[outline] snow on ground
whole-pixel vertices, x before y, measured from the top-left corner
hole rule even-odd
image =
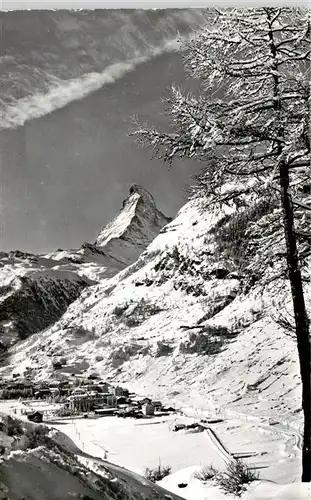
[[[112,417],[47,420],[46,423],[70,437],[84,451],[100,458],[107,458],[115,463],[142,474],[146,467],[156,467],[160,460],[163,465],[170,465],[173,472],[187,467],[212,465],[219,469],[223,469],[228,458],[206,432],[200,433],[192,433],[184,430],[176,432],[171,430],[176,423],[190,423],[209,416],[208,412],[200,411],[191,411],[191,408],[183,408],[186,416],[155,417],[149,420],[137,420]],[[223,422],[209,424],[229,453],[242,458],[250,466],[258,468],[260,479],[284,484],[299,481],[301,473],[301,436],[295,429],[277,424],[268,426],[267,420],[251,417],[247,421],[242,414],[240,419],[227,417]],[[20,416],[21,410],[38,409],[48,411],[53,406],[40,402],[0,401],[0,411]]]
[[[55,427],[66,434],[86,451],[97,456],[104,457],[106,452],[109,461],[139,473],[143,475],[145,468],[155,468],[159,463],[171,466],[173,472],[189,466],[212,465],[222,470],[226,465],[223,459],[211,444],[205,432],[199,433],[187,433],[183,431],[173,432],[172,428],[175,422],[181,420],[174,418],[164,419],[160,417],[154,418],[149,421],[126,419],[114,417],[103,417],[94,419],[76,419],[72,421],[64,420],[60,423],[50,423]]]
[[[181,470],[195,470],[211,465],[220,471],[225,469],[228,458],[210,438],[207,432],[195,433],[184,431],[172,432],[172,428],[175,423],[190,423],[196,419],[183,417],[164,419],[159,417],[146,422],[129,419],[121,419],[114,417],[105,417],[97,419],[79,419],[58,423],[51,423],[54,427],[65,433],[85,451],[95,456],[105,458],[142,475],[146,467],[153,468],[159,464],[172,466],[173,478],[169,485],[175,484],[173,488],[163,485],[172,491],[178,493],[177,486],[174,482]],[[296,436],[292,434],[285,435],[273,427],[269,429],[257,424],[234,420],[210,425],[230,453],[239,454],[249,466],[257,468],[260,480],[283,484],[300,481],[300,473],[301,450],[297,448]],[[201,484],[203,494],[209,499],[208,493],[213,492],[215,487],[220,500],[222,497],[219,488],[213,484],[208,486]],[[201,485],[196,479],[188,491],[196,491]],[[196,496],[188,497],[197,500]]]
[[[44,437],[40,434],[31,434],[37,426],[28,422],[27,427],[23,429],[23,439],[18,439],[11,443],[14,438],[2,439],[8,437],[5,432],[0,431],[0,445],[4,444],[6,448],[0,459],[0,500],[23,500],[27,498],[33,500],[65,500],[86,498],[90,500],[114,500],[118,499],[127,500],[181,500],[181,496],[174,495],[134,473],[126,470],[108,462],[93,458],[85,454],[66,438],[62,439],[60,433],[55,434],[55,431]],[[31,447],[29,436],[36,436],[37,446]]]
[[[310,500],[311,496],[311,485],[307,483],[299,483],[279,485],[268,482],[261,482],[257,481],[247,487],[247,490],[239,497],[233,496],[221,490],[211,481],[204,483],[194,477],[195,473],[200,469],[197,467],[189,467],[168,476],[161,481],[157,483],[173,493],[180,494],[187,500],[228,500],[240,498],[240,500]],[[178,487],[180,484],[188,484],[183,488]]]
[[[247,457],[243,459],[247,464],[257,466],[261,478],[283,484],[290,482],[296,482],[300,480],[301,472],[301,440],[300,435],[291,428],[285,428],[274,425],[269,426],[264,421],[250,422],[235,420],[226,421],[212,425],[217,435],[229,450],[233,453]]]
[[[228,500],[237,498],[223,492],[216,486],[211,483],[207,484],[201,483],[203,482],[194,477],[196,472],[202,468],[197,466],[192,466],[178,471],[168,476],[157,483],[171,492],[182,495],[187,500]],[[180,487],[179,485],[188,485],[184,487]]]
[[[247,492],[242,496],[241,500],[310,500],[311,496],[311,487],[310,483],[297,483],[293,484],[279,485],[268,483],[262,483],[262,484],[251,486]]]
[[[172,473],[157,484],[187,500],[229,500],[237,498],[224,492],[212,481],[203,482],[195,477],[195,473],[209,464],[223,471],[226,465],[226,457],[212,441],[206,432],[198,433],[183,431],[173,432],[172,428],[177,423],[191,423],[198,420],[194,417],[179,416],[153,417],[149,420],[137,420],[112,417],[64,419],[45,422],[57,432],[53,438],[69,449],[73,448],[72,441],[84,452],[100,459],[107,459],[118,466],[124,467],[129,470],[128,474],[143,474],[146,467],[153,468],[160,464],[172,466]],[[310,485],[299,485],[299,471],[300,453],[295,442],[295,436],[288,436],[288,441],[284,440],[284,435],[273,426],[269,429],[262,422],[233,420],[209,424],[229,451],[246,455],[258,454],[244,459],[249,465],[259,466],[260,481],[251,484],[240,500],[309,500]],[[1,401],[1,410],[12,414],[26,408],[35,408],[37,403],[41,405],[41,409],[47,410],[51,405],[36,402],[25,404],[19,401]],[[275,480],[285,484],[276,484]],[[32,469],[37,466],[33,463]],[[274,479],[269,481],[271,475]]]
[[[212,465],[222,471],[225,467],[225,462],[211,443],[205,432],[197,434],[185,434],[184,431],[172,432],[170,429],[175,422],[189,422],[194,419],[165,419],[153,420],[148,423],[120,419],[113,417],[104,417],[99,419],[80,419],[70,423],[57,424],[53,423],[53,427],[57,428],[68,435],[86,452],[102,458],[108,455],[108,460],[139,474],[143,473],[145,467],[156,467],[159,463],[172,466],[172,473],[157,484],[187,500],[229,500],[237,498],[222,491],[216,484],[211,481],[204,483],[195,477],[195,473],[207,465]],[[249,487],[242,497],[243,500],[309,500],[310,485],[302,485],[296,482],[292,484],[285,484],[289,481],[299,481],[299,477],[293,478],[291,467],[295,466],[298,473],[298,463],[287,461],[283,446],[282,436],[271,431],[265,441],[260,442],[260,437],[262,430],[254,427],[252,434],[250,425],[243,428],[244,441],[243,445],[248,444],[247,450],[241,446],[240,450],[252,452],[254,445],[260,456],[260,461],[267,454],[271,462],[271,453],[276,457],[278,450],[284,458],[274,463],[266,463],[274,476],[285,480],[282,485],[269,481],[258,481]],[[240,426],[240,434],[237,439],[242,439],[242,424],[235,421],[230,423],[231,427]],[[260,470],[260,476],[269,479],[265,471]],[[221,424],[217,424],[217,432]],[[178,486],[186,484],[185,488]],[[258,462],[258,455],[254,460]]]

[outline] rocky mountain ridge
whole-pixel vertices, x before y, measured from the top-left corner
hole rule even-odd
[[[152,197],[145,189],[137,185],[132,185],[128,197],[124,202],[121,211],[113,221],[101,230],[94,244],[84,243],[79,250],[58,250],[45,255],[35,255],[18,251],[0,253],[0,340],[3,345],[11,344],[51,325],[62,316],[71,302],[77,299],[84,288],[105,279],[109,279],[137,259],[139,255],[155,237],[163,226],[170,220],[158,210]]]

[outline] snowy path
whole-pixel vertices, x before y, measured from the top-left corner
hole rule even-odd
[[[215,419],[224,419],[221,423],[206,424],[213,431],[209,433],[213,444],[218,449],[219,455],[226,460],[241,457],[251,468],[259,471],[261,478],[270,481],[282,483],[299,481],[301,473],[301,459],[302,437],[297,428],[282,419],[282,423],[269,424],[270,419],[266,416],[262,417],[224,409],[213,408],[212,400],[208,402],[214,411],[205,411],[190,407],[181,409],[184,415],[193,418],[197,421],[204,419],[208,421],[212,420],[211,415],[213,414]]]

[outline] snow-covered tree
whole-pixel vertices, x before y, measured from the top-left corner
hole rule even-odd
[[[299,241],[304,241],[303,255],[310,253],[310,235],[308,217],[311,209],[309,184],[310,152],[310,133],[309,122],[310,100],[310,12],[305,8],[267,8],[215,10],[214,22],[209,24],[192,38],[185,59],[185,65],[190,77],[200,79],[202,90],[199,96],[184,93],[175,86],[166,100],[168,113],[173,129],[172,133],[164,133],[146,125],[136,124],[133,133],[142,145],[152,146],[156,156],[170,163],[176,158],[194,158],[202,163],[202,170],[196,179],[193,194],[206,197],[210,203],[234,203],[245,206],[255,201],[276,197],[282,214],[281,220],[285,244],[286,267],[291,289],[302,384],[302,404],[304,416],[304,436],[302,464],[302,481],[311,481],[311,447],[310,350],[309,324],[305,304],[300,264]]]

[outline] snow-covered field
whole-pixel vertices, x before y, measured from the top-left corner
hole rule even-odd
[[[225,493],[212,484],[204,484],[193,476],[198,469],[197,467],[190,467],[168,476],[158,483],[160,485],[172,492],[180,495],[186,500],[231,500],[239,498]],[[248,490],[239,497],[242,500],[309,500],[311,497],[311,485],[307,483],[299,483],[282,485],[274,484],[270,482],[262,482],[258,481],[249,486]],[[177,485],[181,483],[187,483],[187,487],[182,489]]]
[[[101,458],[105,458],[134,472],[143,474],[145,467],[156,467],[159,463],[172,466],[172,473],[157,484],[188,500],[228,500],[237,498],[224,492],[212,482],[202,483],[194,474],[205,466],[212,465],[217,469],[224,470],[226,462],[224,456],[210,439],[206,432],[192,433],[185,431],[172,432],[172,426],[176,423],[191,423],[193,418],[155,418],[147,422],[111,417],[105,417],[97,419],[78,419],[51,425],[69,436],[85,452]],[[272,428],[269,432],[258,426],[244,422],[231,421],[229,422],[213,424],[213,428],[231,452],[250,454],[257,452],[258,455],[244,459],[251,465],[258,466],[260,480],[250,486],[242,496],[243,500],[310,500],[310,486],[300,484],[300,454],[293,436],[284,441],[284,435]],[[180,488],[179,484],[186,484],[186,488]]]
[[[70,437],[83,452],[126,468],[134,473],[143,474],[146,467],[153,468],[159,464],[172,466],[172,473],[157,484],[187,500],[230,500],[236,498],[222,491],[213,481],[203,482],[195,477],[195,473],[206,466],[213,465],[216,469],[224,470],[228,457],[206,431],[198,433],[184,430],[173,432],[173,428],[176,423],[191,423],[198,420],[194,417],[178,416],[167,416],[142,420],[126,419],[111,417],[47,420],[46,424]],[[254,482],[242,496],[242,500],[310,500],[310,485],[300,485],[300,458],[299,439],[288,430],[282,429],[276,425],[269,427],[262,422],[232,419],[210,425],[226,449],[231,453],[243,455],[246,462],[251,466],[258,467],[260,481]],[[21,410],[28,408],[46,410],[52,409],[52,405],[36,402],[0,401],[0,411],[20,415]],[[181,489],[180,484],[187,485]]]
[[[50,415],[45,423],[52,426],[69,436],[84,451],[98,457],[103,458],[142,474],[146,467],[156,467],[160,462],[164,465],[170,465],[173,472],[189,467],[211,465],[222,470],[228,457],[217,445],[207,432],[195,433],[183,430],[173,433],[174,425],[182,423],[189,424],[207,416],[205,412],[192,412],[184,408],[186,417],[178,415],[139,420],[113,417],[62,419],[52,420]],[[268,480],[283,484],[299,481],[301,468],[300,460],[301,452],[301,435],[291,427],[286,427],[278,424],[270,425],[264,420],[249,418],[249,420],[231,417],[209,425],[230,455],[240,456],[251,466],[258,467],[261,479]],[[26,419],[21,413],[22,410],[38,410],[49,412],[59,406],[37,401],[2,401],[0,403],[0,411]]]
[[[96,446],[97,456],[103,458],[107,450],[107,460],[142,474],[147,467],[152,468],[156,467],[160,462],[164,465],[170,465],[173,472],[188,466],[213,464],[217,468],[224,468],[224,461],[211,444],[206,432],[192,433],[183,431],[173,432],[172,429],[175,422],[185,422],[186,419],[167,418],[157,417],[148,421],[110,417],[96,419],[78,419],[71,421],[64,421],[59,424],[53,423],[52,425],[69,436],[86,451],[94,454]],[[192,422],[192,418],[187,421]]]

